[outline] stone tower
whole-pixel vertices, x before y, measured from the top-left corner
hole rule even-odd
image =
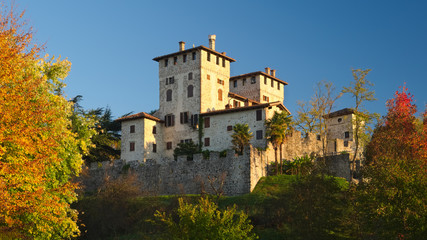
[[[165,121],[165,127],[162,135],[167,149],[174,149],[179,142],[183,142],[192,141],[197,143],[198,135],[197,127],[199,114],[204,112],[223,109],[227,103],[230,72],[230,63],[236,61],[224,53],[216,52],[215,47],[216,35],[209,35],[209,47],[201,46],[185,49],[185,42],[179,42],[179,51],[174,53],[157,57],[152,60],[159,62],[159,109],[155,116]]]

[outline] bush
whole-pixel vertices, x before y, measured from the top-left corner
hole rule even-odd
[[[164,212],[157,211],[155,215],[156,219],[166,225],[168,230],[164,237],[167,239],[195,239],[216,240],[225,239],[229,240],[246,239],[255,239],[259,238],[255,234],[251,233],[253,227],[247,217],[247,215],[242,212],[237,212],[235,206],[226,210],[220,211],[218,208],[217,204],[211,201],[207,198],[200,198],[199,203],[194,205],[185,203],[181,197],[179,200],[179,206],[177,210],[177,221],[170,215],[168,215]]]

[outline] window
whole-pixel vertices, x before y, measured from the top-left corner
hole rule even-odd
[[[242,84],[244,86],[246,82],[246,78],[244,78]]]
[[[267,78],[268,77],[264,76],[264,84],[267,85]]]
[[[153,126],[152,133],[155,134],[156,134],[156,126]]]
[[[256,138],[257,140],[262,139],[263,139],[263,131],[261,130],[257,130],[256,133]]]
[[[348,147],[348,141],[346,141],[348,140],[344,141],[344,147]]]
[[[188,74],[188,80],[192,80],[193,78],[193,73],[191,72],[189,73]]]
[[[130,142],[129,152],[130,151],[135,151],[135,142]]]
[[[232,125],[228,125],[227,127],[227,131],[232,131],[233,129]]]
[[[274,87],[274,81],[275,80],[271,79],[271,87]]]
[[[174,65],[178,64],[177,63],[177,57],[175,55],[174,60]]]
[[[223,96],[222,91],[221,89],[218,89],[218,100],[221,101],[223,100],[223,97],[222,94]]]
[[[210,61],[210,53],[207,53],[207,61]]]
[[[278,81],[277,86],[278,90],[280,90],[280,85],[281,85]]]
[[[224,85],[224,80],[218,79],[217,78],[217,83],[222,84],[220,85]]]
[[[169,66],[168,65],[168,59],[165,59],[164,64],[165,67]]]
[[[172,101],[172,91],[170,88],[168,91],[167,89],[166,96],[166,101]]]
[[[205,118],[204,119],[204,128],[209,128],[210,126],[210,119],[211,118],[207,117]]]
[[[173,126],[174,126],[174,122],[175,118],[174,120],[175,116],[173,114],[169,114],[165,116],[165,125],[166,127]]]
[[[180,115],[180,123],[183,124],[184,124],[189,122],[189,113],[187,112],[181,112]]]
[[[338,118],[337,122],[338,120],[338,123],[340,123],[342,122],[342,118]]]
[[[174,82],[174,77],[168,77],[170,78],[166,78],[166,85],[171,84],[175,83]]]
[[[172,148],[172,142],[167,142],[167,150],[173,149]]]
[[[263,101],[269,102],[269,97],[264,95],[263,96]]]
[[[345,134],[345,138],[349,138],[349,131],[346,131]]]
[[[191,115],[190,120],[192,126],[195,126],[199,124],[198,121],[199,121],[198,116],[198,114],[193,114],[195,115]]]
[[[219,56],[216,56],[216,64],[219,65]]]
[[[319,142],[321,140],[321,136],[320,135],[316,135],[316,138]]]
[[[183,56],[183,62],[185,63],[187,59],[187,55],[185,53]]]
[[[192,55],[192,60],[196,60],[196,52],[193,52]]]
[[[204,146],[210,146],[210,138],[204,138]]]
[[[189,85],[187,88],[187,95],[188,99],[189,97],[193,97],[193,89],[194,89],[193,85]]]
[[[262,119],[262,110],[260,109],[261,110],[256,110],[256,121],[261,121]]]
[[[225,67],[225,59],[223,57],[222,62],[222,67]]]
[[[236,88],[237,86],[237,80],[233,81],[233,87]]]
[[[255,84],[256,83],[256,79],[253,75],[253,77],[251,77],[251,84]]]
[[[135,125],[131,125],[130,128],[130,133],[135,133]]]
[[[210,80],[210,76],[211,75],[207,74],[207,80]]]
[[[155,144],[153,144],[153,147],[152,152],[156,153],[157,151],[157,145]]]
[[[240,107],[240,102],[239,102],[235,100],[233,100],[233,106],[234,108],[239,107]]]

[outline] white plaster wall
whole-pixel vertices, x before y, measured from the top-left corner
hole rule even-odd
[[[144,161],[144,129],[145,131],[144,123],[144,119],[136,119],[134,120],[123,121],[121,124],[121,131],[122,135],[121,140],[121,159],[128,161]],[[135,151],[130,151],[130,142],[135,142]],[[135,124],[135,133],[130,133],[130,126]]]

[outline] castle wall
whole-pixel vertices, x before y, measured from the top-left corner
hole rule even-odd
[[[148,161],[144,163],[132,162],[117,160],[113,163],[105,162],[101,164],[93,163],[89,168],[88,176],[82,180],[86,191],[93,192],[102,184],[102,180],[107,176],[114,179],[127,172],[131,172],[136,174],[141,183],[141,186],[144,191],[160,195],[183,194],[198,194],[204,191],[210,193],[214,193],[212,186],[218,190],[223,181],[223,190],[225,195],[237,195],[247,193],[253,190],[259,179],[261,177],[266,175],[266,164],[263,157],[263,153],[251,148],[246,148],[243,155],[235,155],[233,151],[228,151],[226,157],[219,157],[219,152],[212,152],[209,159],[203,159],[202,154],[195,154],[192,161],[187,161],[185,156],[179,157],[177,161],[162,161],[162,163],[157,163],[153,161]]]
[[[287,135],[285,141],[283,148],[283,158],[287,160],[291,160],[297,157],[301,157],[306,155],[310,156],[311,155],[321,155],[323,147],[322,146],[322,141],[318,140],[316,134],[312,133],[302,136],[300,131],[293,131],[292,133]]]

